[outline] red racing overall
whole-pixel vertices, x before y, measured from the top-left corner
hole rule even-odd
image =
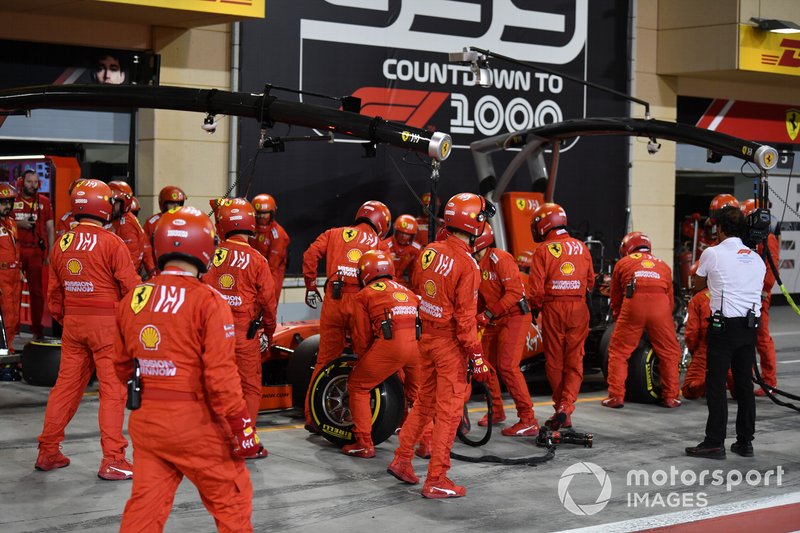
[[[710,306],[710,291],[706,289],[694,295],[688,305],[688,315],[684,333],[685,344],[691,354],[692,358],[686,373],[682,390],[684,397],[688,399],[697,399],[705,394],[706,386],[706,355],[707,349],[706,336],[708,325],[708,319],[711,315]]]
[[[515,403],[520,420],[527,424],[535,421],[533,406],[525,380],[520,370],[520,363],[526,337],[530,327],[530,314],[523,314],[518,304],[524,297],[524,288],[516,261],[511,254],[496,248],[489,248],[479,264],[482,279],[479,290],[480,297],[483,307],[480,311],[488,310],[494,317],[484,331],[481,341],[484,352],[493,368],[498,372],[490,371],[489,386],[492,394],[493,418],[496,420],[505,418],[502,397],[497,373],[499,373]]]
[[[346,334],[353,331],[352,323],[355,297],[360,289],[358,282],[358,262],[362,254],[366,251],[379,248],[380,240],[372,226],[366,223],[361,223],[350,227],[336,227],[323,232],[309,247],[304,253],[303,266],[303,274],[307,287],[316,284],[317,270],[319,261],[324,258],[326,263],[326,290],[320,318],[320,339],[315,368],[310,383],[314,382],[317,376],[326,365],[341,355],[346,345]],[[339,299],[334,298],[333,281],[342,281],[341,295]],[[309,405],[310,388],[306,396],[305,409],[306,423],[311,424]]]
[[[250,239],[250,244],[268,260],[269,266],[275,287],[275,292],[279,295],[282,289],[287,263],[288,248],[290,243],[290,239],[284,228],[274,220],[265,228],[256,225],[256,236]]]
[[[674,300],[671,269],[667,264],[648,253],[635,252],[620,259],[614,267],[611,283],[611,304],[616,323],[609,345],[608,380],[609,397],[625,399],[625,383],[628,372],[628,360],[640,341],[643,332],[647,331],[649,339],[659,360],[659,371],[662,383],[662,397],[666,401],[679,398],[679,371],[680,347],[677,340],[672,313],[674,306]],[[635,280],[632,298],[626,297],[627,286]]]
[[[365,287],[355,296],[352,338],[354,350],[360,357],[348,381],[347,386],[356,439],[360,443],[372,447],[371,432],[371,414],[369,396],[371,390],[398,370],[402,370],[406,377],[406,397],[416,397],[417,390],[409,390],[410,386],[417,388],[420,356],[416,336],[416,324],[418,297],[403,285],[388,279],[378,279]],[[392,339],[385,339],[380,325],[387,315],[391,317],[392,328]]]
[[[594,274],[591,256],[583,243],[573,238],[563,229],[554,229],[548,233],[544,241],[535,249],[527,287],[532,309],[541,309],[541,324],[544,351],[546,358],[546,373],[553,392],[554,410],[572,414],[583,378],[584,343],[589,333],[589,312],[585,296],[594,285]]]
[[[17,238],[17,224],[11,215],[0,218],[0,307],[3,316],[8,350],[12,352],[12,342],[19,323],[20,314],[21,283],[20,266],[20,250]]]
[[[420,386],[417,401],[412,408],[400,432],[399,445],[395,452],[395,460],[411,461],[414,452],[413,447],[420,439],[427,424],[433,419],[432,447],[426,484],[433,484],[445,478],[450,466],[450,451],[468,394],[469,386],[466,380],[468,354],[480,350],[477,335],[477,293],[480,282],[480,274],[469,245],[450,234],[444,241],[429,244],[420,255],[419,282],[422,289],[420,309],[423,330],[419,344],[421,356]]]
[[[83,221],[57,240],[51,258],[48,306],[53,318],[63,324],[60,367],[57,380],[48,398],[43,430],[38,439],[40,451],[55,451],[64,439],[64,431],[78,408],[93,369],[97,372],[100,393],[99,424],[104,459],[124,460],[127,442],[122,433],[126,390],[114,373],[114,341],[116,337],[116,310],[120,299],[141,281],[134,270],[127,249],[119,237],[104,229]]]
[[[257,334],[253,339],[247,339],[247,332],[252,321],[256,319],[259,313],[263,313],[263,322],[266,335],[271,339],[276,327],[275,308],[276,293],[269,267],[266,259],[248,244],[248,238],[243,235],[235,235],[220,243],[215,252],[212,264],[207,273],[203,275],[202,281],[220,292],[231,308],[235,329],[235,352],[244,398],[253,421],[257,419],[262,390],[262,372],[260,342]]]
[[[137,358],[140,366],[142,387],[142,407],[130,413],[129,430],[134,445],[133,488],[122,517],[121,532],[161,532],[172,508],[175,493],[184,475],[197,487],[204,505],[213,516],[219,532],[251,532],[252,486],[244,460],[232,456],[230,431],[225,419],[246,410],[234,353],[234,327],[230,307],[217,293],[189,274],[168,268],[150,283],[139,285],[121,301],[114,329],[116,337],[116,382],[122,386],[133,375],[133,359]]]

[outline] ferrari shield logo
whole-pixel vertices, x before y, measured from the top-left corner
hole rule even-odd
[[[522,211],[525,210],[526,204],[526,203],[525,199],[520,198],[515,201],[515,203],[517,208]]]
[[[137,314],[145,307],[153,291],[153,286],[148,284],[149,285],[139,285],[134,290],[130,306],[134,313]]]
[[[430,267],[437,254],[435,250],[431,249],[426,249],[421,257],[421,264],[423,271]]]
[[[386,284],[382,282],[378,281],[370,285],[370,287],[377,291],[385,291],[386,288]]]
[[[357,230],[353,228],[345,228],[343,231],[343,240],[347,243],[351,242],[352,240],[356,238],[358,234],[358,230]]]
[[[786,111],[786,127],[788,135],[793,142],[798,135],[798,131],[800,131],[800,110],[792,108]]]
[[[228,255],[229,250],[224,248],[217,248],[214,254],[213,259],[213,266],[218,267],[224,263]]]
[[[561,243],[552,243],[547,245],[547,249],[552,256],[556,258],[560,257],[562,253],[562,247]]]
[[[630,253],[630,257],[635,260],[637,260],[641,258],[642,256],[642,254],[638,252],[636,252],[631,254]]]
[[[59,245],[62,252],[65,252],[70,246],[74,240],[75,234],[71,232],[68,232],[61,237],[59,241]]]

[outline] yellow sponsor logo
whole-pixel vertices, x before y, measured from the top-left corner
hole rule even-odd
[[[370,285],[371,288],[377,291],[385,291],[387,287],[385,283],[378,281]]]
[[[356,238],[358,234],[358,230],[357,230],[353,228],[345,228],[343,231],[343,240],[347,243],[351,242],[352,240]]]
[[[78,275],[82,270],[82,265],[79,260],[75,259],[70,259],[67,263],[66,267],[69,272],[73,275]]]
[[[130,306],[134,313],[137,314],[142,310],[147,303],[153,291],[153,286],[148,284],[146,285],[139,285],[134,290]]]
[[[140,332],[140,340],[145,350],[156,350],[160,342],[160,332],[154,325],[145,325]]]
[[[347,257],[349,261],[354,263],[358,263],[359,259],[361,258],[362,254],[361,250],[357,249],[352,249],[347,252]]]
[[[66,251],[70,246],[74,240],[75,234],[70,231],[62,236],[59,240],[59,246],[62,252]]]
[[[235,283],[234,277],[230,274],[226,273],[219,277],[218,282],[220,287],[224,289],[229,289],[233,287]]]
[[[796,139],[800,130],[800,110],[799,110],[793,108],[786,111],[786,128],[789,138],[793,141]],[[766,155],[770,157],[770,161],[764,161],[769,165],[771,162],[772,154],[769,153]]]
[[[655,263],[653,261],[649,260],[645,260],[641,262],[642,266],[646,268],[651,269],[655,267]]]
[[[427,249],[421,256],[421,265],[423,270],[427,270],[431,265],[435,258],[437,254],[436,250],[431,249]]]
[[[520,198],[515,201],[516,206],[519,210],[524,211],[527,203],[525,199],[521,198]]]
[[[560,269],[561,273],[568,276],[573,274],[575,271],[575,267],[573,263],[569,262],[564,262],[560,267]]]
[[[213,266],[218,267],[224,263],[228,255],[229,250],[224,248],[217,248],[214,254],[213,259]]]
[[[638,252],[630,254],[630,256],[631,258],[637,260],[641,258],[642,256],[642,254]]]
[[[407,142],[410,137],[410,133],[407,131],[403,131],[401,134],[401,138],[403,142]]]
[[[441,155],[442,159],[446,159],[449,153],[450,149],[450,142],[446,140],[442,142],[441,149]]]
[[[402,292],[394,292],[393,295],[394,299],[395,299],[400,302],[407,302],[408,300],[408,296],[406,293]]]
[[[424,284],[423,288],[427,296],[432,297],[436,295],[436,287],[435,283],[431,280],[427,280]]]

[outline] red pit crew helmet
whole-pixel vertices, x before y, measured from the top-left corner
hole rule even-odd
[[[215,250],[215,234],[213,225],[209,217],[197,209],[187,206],[168,211],[162,215],[156,225],[153,235],[153,246],[158,268],[163,270],[168,261],[174,259],[182,259],[194,264],[202,274],[207,271]]]
[[[396,219],[394,223],[395,240],[402,245],[407,245],[413,240],[418,231],[418,224],[415,218],[408,214],[403,214]]]
[[[256,226],[262,228],[266,228],[272,221],[277,210],[277,206],[274,198],[268,194],[259,194],[254,197],[252,203],[256,214],[266,213],[271,215],[265,218],[256,218]]]
[[[534,210],[532,214],[531,231],[535,242],[543,242],[550,231],[554,229],[565,228],[567,224],[567,216],[564,210],[559,204],[553,203],[544,203]]]
[[[388,233],[391,225],[391,213],[386,205],[379,201],[366,201],[358,210],[355,217],[355,223],[366,222],[372,226],[378,234],[379,239],[384,239]]]
[[[464,232],[473,237],[478,237],[483,233],[487,219],[494,216],[495,210],[494,206],[488,202],[481,196],[471,193],[459,193],[450,198],[445,206],[444,217],[446,227],[456,229]]]
[[[217,207],[214,211],[218,230],[222,237],[226,238],[232,234],[237,232],[251,235],[255,234],[256,221],[255,212],[251,204],[246,200],[242,198],[229,198],[217,200]]]
[[[166,203],[177,203],[183,206],[188,197],[186,195],[182,189],[176,186],[169,185],[162,188],[159,194],[159,207],[162,213],[167,212]]]
[[[483,231],[481,235],[475,239],[473,244],[472,253],[476,253],[488,247],[493,243],[494,239],[494,234],[492,228],[490,224],[486,223]]]
[[[376,250],[369,250],[360,257],[358,264],[359,272],[358,277],[360,285],[363,287],[375,280],[381,278],[387,278],[391,279],[394,275],[394,266],[390,256],[382,251]]]
[[[110,221],[112,216],[112,190],[107,184],[99,180],[91,179],[81,179],[75,185],[70,196],[71,208],[74,218],[78,221],[85,217],[88,217],[105,223]]]
[[[620,257],[623,257],[635,252],[640,251],[649,253],[652,249],[651,242],[648,236],[641,232],[635,231],[627,234],[622,240],[619,250]]]
[[[709,216],[714,224],[716,222],[715,218],[718,211],[727,206],[740,207],[738,200],[733,195],[727,194],[720,194],[715,196],[710,203],[709,210]]]

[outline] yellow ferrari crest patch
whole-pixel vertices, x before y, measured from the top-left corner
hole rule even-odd
[[[68,232],[62,236],[59,240],[59,246],[62,252],[64,252],[69,248],[73,241],[75,236],[74,232]]]
[[[559,258],[562,254],[563,249],[562,248],[562,244],[560,243],[551,243],[547,245],[547,249],[552,256],[556,258]]]
[[[133,295],[130,306],[133,312],[137,314],[145,307],[153,291],[153,285],[147,284],[136,286],[133,292]]]
[[[421,264],[423,271],[430,267],[435,258],[437,254],[436,250],[431,249],[427,249],[421,256]]]
[[[217,248],[214,254],[213,259],[213,266],[218,267],[224,263],[228,255],[229,250],[224,248]]]
[[[343,236],[343,240],[347,243],[351,242],[352,240],[356,238],[358,234],[358,230],[354,228],[344,228],[342,236]]]

